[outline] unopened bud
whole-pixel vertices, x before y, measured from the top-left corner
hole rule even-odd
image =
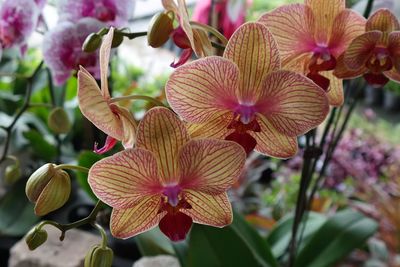
[[[30,177],[27,182],[25,191],[28,198],[31,202],[35,203],[35,215],[42,216],[48,214],[48,213],[57,209],[64,205],[68,199],[71,191],[71,183],[69,175],[64,170],[56,169],[54,164],[46,164],[34,172]]]
[[[42,229],[38,229],[35,227],[28,232],[25,238],[25,241],[28,246],[28,247],[30,250],[34,250],[41,245],[46,242],[48,236],[46,231]]]
[[[63,108],[57,107],[50,112],[50,113],[48,117],[48,125],[49,127],[54,133],[59,134],[63,134],[68,133],[71,129],[71,124],[70,119],[69,119],[67,114]]]
[[[91,33],[85,40],[82,47],[82,51],[90,53],[96,51],[100,46],[102,42],[102,36],[96,33]]]
[[[21,176],[21,170],[19,165],[20,164],[16,162],[15,164],[9,165],[5,168],[5,183],[9,185],[11,185],[15,183]]]
[[[147,33],[148,43],[151,47],[156,48],[160,47],[168,41],[170,35],[173,30],[173,19],[165,13],[159,13],[155,15],[154,15],[149,25],[148,34]]]
[[[121,32],[116,30],[114,33],[112,43],[112,48],[118,47],[123,41],[124,37],[123,33]]]
[[[101,247],[100,245],[96,245],[87,253],[85,259],[84,263],[84,267],[110,267],[112,266],[113,256],[113,252],[110,248],[106,247]]]

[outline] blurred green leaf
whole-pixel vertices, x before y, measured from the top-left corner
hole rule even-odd
[[[267,241],[271,247],[273,253],[276,258],[281,257],[285,252],[288,247],[291,238],[291,234],[293,222],[293,215],[291,214],[286,216],[279,221],[272,230],[267,237]],[[322,215],[314,212],[310,212],[307,218],[305,215],[299,228],[301,230],[303,229],[305,220],[307,219],[307,223],[305,224],[305,228],[303,234],[302,240],[302,244],[305,244],[314,233],[326,222],[326,218]]]
[[[174,249],[171,243],[159,229],[155,227],[155,229],[145,232],[135,237],[135,240],[138,246],[142,256],[154,256],[166,254],[169,255],[174,255]]]
[[[363,245],[366,240],[376,232],[378,224],[373,220],[356,211],[348,209],[349,210],[340,211],[329,219],[327,221],[313,236],[310,240],[299,253],[296,259],[295,267],[328,267],[332,266],[337,262],[345,257],[355,249]]]
[[[27,139],[35,154],[46,161],[50,162],[57,155],[57,151],[56,147],[51,144],[46,140],[42,134],[35,130],[31,130],[23,133],[24,137]]]
[[[15,184],[0,200],[0,235],[17,236],[21,236],[25,234],[28,230],[40,220],[33,212],[34,208],[33,204],[29,202],[25,194],[25,183],[26,181],[22,179]]]
[[[105,157],[103,156],[95,153],[91,151],[85,150],[80,153],[78,157],[78,165],[84,167],[89,168],[95,163],[101,159]],[[77,172],[77,180],[79,184],[86,193],[95,200],[97,201],[97,198],[92,191],[89,185],[87,180],[88,174],[81,172]]]

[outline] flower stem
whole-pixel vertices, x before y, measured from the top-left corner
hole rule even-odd
[[[190,21],[190,25],[194,28],[201,29],[206,31],[212,34],[219,39],[224,46],[226,46],[228,42],[227,38],[214,28],[208,25],[193,21]]]
[[[162,102],[152,97],[141,95],[131,95],[127,96],[115,97],[110,99],[110,103],[112,103],[127,100],[145,100],[154,104],[157,106],[165,106]]]
[[[63,169],[74,170],[86,173],[90,172],[89,171],[89,169],[85,167],[75,165],[65,164],[60,164],[55,167],[55,169]]]
[[[364,12],[363,16],[366,18],[368,18],[372,10],[373,6],[374,0],[368,0],[365,11]]]
[[[101,247],[105,249],[107,246],[108,241],[107,236],[104,229],[103,230],[103,226],[102,228],[98,223],[94,222],[95,223],[92,223],[93,228],[94,227],[100,232],[102,239]]]

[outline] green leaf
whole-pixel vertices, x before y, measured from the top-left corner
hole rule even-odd
[[[277,258],[281,257],[285,253],[290,241],[293,222],[294,219],[292,213],[291,215],[286,216],[279,221],[269,234],[267,238],[267,242],[271,247],[273,255]],[[307,218],[305,215],[299,228],[301,230],[303,229],[305,220],[307,219],[307,223],[305,224],[305,228],[303,233],[302,242],[300,246],[304,245],[311,236],[326,222],[326,218],[322,215],[314,212],[310,212]]]
[[[169,255],[174,255],[174,249],[171,244],[171,243],[161,232],[157,227],[155,229],[145,232],[135,237],[136,242],[143,257],[144,256],[154,256],[166,254]]]
[[[0,235],[17,236],[21,236],[25,234],[34,225],[40,220],[33,212],[34,208],[33,204],[29,202],[25,194],[25,183],[26,181],[22,179],[15,184],[0,200]]]
[[[250,266],[254,267],[261,266],[269,266],[273,267],[277,266],[277,262],[273,257],[268,245],[256,231],[239,215],[235,214],[233,223],[229,226],[221,229],[197,224],[193,225],[190,236],[187,262],[187,266],[194,267],[206,266],[211,267],[221,267],[225,266],[236,267]]]
[[[56,147],[52,145],[46,140],[42,134],[35,130],[31,130],[23,133],[24,137],[28,140],[35,154],[46,161],[50,162],[57,155],[57,151]]]
[[[84,167],[89,168],[95,163],[105,157],[102,155],[100,155],[88,150],[85,150],[80,153],[78,157],[78,165]],[[92,191],[89,185],[87,180],[88,174],[86,173],[81,172],[77,172],[77,180],[82,189],[91,197],[95,200],[97,201],[97,198]]]
[[[364,244],[364,242],[376,232],[378,225],[375,221],[358,212],[349,209],[337,213],[326,222],[313,236],[310,240],[299,253],[296,259],[295,267],[328,267],[332,266],[337,262],[345,257],[355,249]]]

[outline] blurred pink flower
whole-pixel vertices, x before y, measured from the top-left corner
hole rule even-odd
[[[245,22],[246,11],[246,7],[247,3],[243,0],[238,1],[226,0],[222,0],[218,1],[215,1],[215,10],[217,14],[218,18],[218,30],[220,31],[229,39],[237,28]],[[193,20],[205,24],[210,24],[210,16],[212,4],[212,0],[199,0],[196,5],[192,19]]]
[[[134,5],[135,0],[66,0],[60,0],[58,7],[60,18],[60,20],[66,20],[74,22],[82,18],[91,17],[103,22],[110,26],[121,27],[126,26],[130,17],[133,13]]]
[[[68,79],[73,71],[79,69],[79,65],[83,66],[98,79],[100,76],[100,71],[97,53],[87,53],[82,51],[82,45],[87,36],[92,32],[96,32],[106,25],[93,18],[84,18],[75,23],[65,21],[60,23],[45,35],[43,43],[43,53],[45,62],[52,71],[53,80],[56,85],[61,85]]]
[[[31,35],[36,27],[38,20],[40,12],[36,4],[33,0],[5,0],[2,4],[0,10],[0,41],[1,45],[0,50],[17,46],[20,46],[21,50],[24,50],[25,44],[26,39]]]

